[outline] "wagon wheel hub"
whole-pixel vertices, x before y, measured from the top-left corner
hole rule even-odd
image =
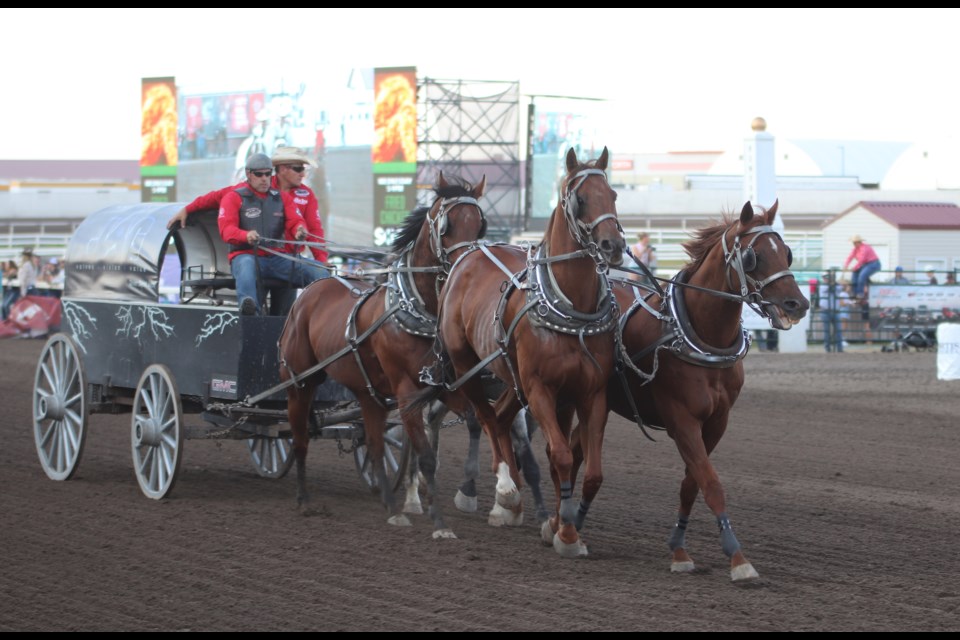
[[[154,447],[160,444],[162,430],[160,420],[146,416],[137,417],[134,438],[136,446],[149,446]]]
[[[43,396],[38,399],[38,406],[39,418],[42,420],[48,419],[53,420],[61,420],[66,416],[65,408],[65,404],[62,397],[55,394],[53,395]]]

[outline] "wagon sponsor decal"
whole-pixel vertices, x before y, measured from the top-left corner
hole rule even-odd
[[[87,351],[83,341],[92,338],[91,331],[96,329],[97,319],[89,313],[87,309],[73,302],[61,299],[63,317],[67,319],[73,337],[80,348],[85,354]]]
[[[141,345],[144,338],[148,335],[152,335],[154,340],[158,341],[175,336],[174,328],[167,314],[162,308],[155,306],[148,306],[138,307],[123,305],[117,310],[115,317],[120,321],[120,327],[116,330],[115,334],[123,337],[136,339]]]
[[[237,380],[236,376],[220,374],[214,374],[211,379],[210,388],[210,396],[213,397],[228,399],[237,399]]]
[[[226,329],[239,323],[239,317],[236,313],[230,312],[219,312],[212,314],[208,314],[205,318],[199,334],[195,337],[195,345],[200,346],[208,337],[216,335],[223,335]]]

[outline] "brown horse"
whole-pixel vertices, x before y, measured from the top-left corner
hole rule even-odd
[[[601,447],[607,416],[606,386],[615,362],[616,308],[606,275],[609,266],[621,265],[625,243],[616,213],[616,195],[605,175],[609,155],[606,147],[595,161],[580,163],[573,148],[566,154],[566,174],[560,181],[558,202],[537,251],[510,245],[481,245],[459,257],[442,292],[437,324],[442,362],[453,365],[434,377],[458,378],[433,389],[463,389],[490,439],[497,482],[495,505],[488,519],[493,525],[522,523],[522,504],[518,490],[520,480],[511,442],[511,423],[524,402],[543,431],[556,492],[557,514],[544,523],[542,532],[561,556],[570,557],[587,554],[578,532],[602,482]],[[572,496],[576,480],[570,438],[573,412],[579,419],[578,429],[586,463],[579,507]],[[508,387],[492,406],[488,403],[479,372],[487,366]],[[416,413],[432,396],[429,388],[408,404],[408,410]]]
[[[743,552],[730,524],[723,487],[709,457],[727,429],[729,415],[744,383],[743,360],[751,341],[740,321],[743,303],[767,318],[774,329],[788,329],[803,318],[809,307],[790,269],[793,254],[773,227],[778,204],[757,215],[748,201],[737,219],[725,215],[722,223],[698,231],[684,247],[692,260],[665,287],[663,296],[652,289],[618,281],[615,291],[621,310],[622,344],[629,361],[625,362],[626,378],[615,375],[610,379],[609,395],[610,409],[629,419],[641,419],[640,425],[665,429],[674,442],[685,464],[685,475],[681,484],[679,514],[669,539],[673,572],[693,572],[694,564],[686,549],[685,532],[698,490],[718,521],[722,551],[730,558],[731,578],[735,581],[759,577]]]
[[[409,518],[399,512],[383,465],[386,418],[396,400],[403,409],[402,399],[422,387],[418,377],[422,368],[434,359],[432,351],[440,284],[455,257],[484,235],[486,223],[478,201],[485,187],[485,178],[475,187],[464,181],[448,182],[441,172],[435,190],[436,198],[431,206],[410,213],[393,246],[399,255],[389,271],[387,282],[378,285],[335,278],[314,282],[303,291],[292,307],[279,342],[282,381],[297,380],[288,386],[288,408],[297,472],[297,502],[302,512],[309,512],[305,473],[305,461],[309,442],[308,423],[316,387],[325,373],[355,394],[361,410],[369,457],[391,525],[410,526]],[[436,461],[426,439],[422,415],[408,413],[403,416],[404,429],[419,460],[419,467],[427,481],[429,511],[434,523],[434,537],[456,537],[444,525],[435,490]]]

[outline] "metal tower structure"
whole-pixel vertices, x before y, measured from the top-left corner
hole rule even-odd
[[[418,205],[428,205],[433,198],[430,190],[435,183],[439,171],[462,178],[475,185],[486,176],[486,189],[480,204],[488,220],[487,239],[509,241],[511,234],[523,231],[524,218],[521,206],[522,183],[520,153],[520,126],[521,122],[519,82],[422,79],[418,82]]]

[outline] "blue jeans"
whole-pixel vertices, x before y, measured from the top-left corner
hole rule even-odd
[[[843,313],[838,310],[825,309],[821,311],[824,323],[824,347],[827,352],[843,352],[843,342],[842,327]]]
[[[330,277],[329,271],[318,263],[301,258],[295,260],[280,255],[259,256],[255,258],[253,254],[243,253],[235,256],[230,264],[232,274],[235,279],[238,305],[246,298],[253,299],[260,313],[260,303],[258,293],[258,269],[260,279],[269,278],[286,281],[298,288],[302,288],[317,280]]]
[[[866,264],[853,271],[854,294],[858,297],[862,296],[871,276],[881,270],[881,264],[879,260],[875,260]]]

